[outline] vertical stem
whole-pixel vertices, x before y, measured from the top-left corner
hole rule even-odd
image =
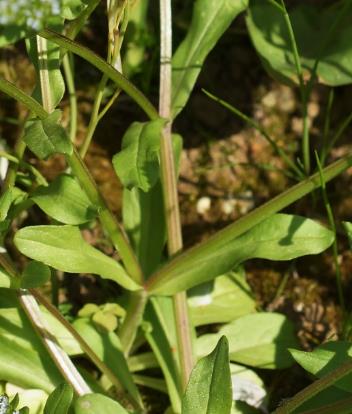
[[[176,171],[172,146],[171,125],[170,120],[164,128],[161,140],[161,171],[163,186],[164,201],[168,238],[168,250],[170,257],[182,250],[183,246],[177,187]],[[159,112],[160,116],[167,119],[171,119],[171,82],[172,68],[171,64],[172,52],[172,19],[171,0],[160,0],[160,17],[161,37],[160,55],[161,60],[160,65],[160,81]],[[182,388],[185,389],[193,366],[193,353],[187,302],[186,293],[182,292],[173,297],[180,362]]]
[[[75,86],[73,71],[73,55],[69,52],[64,55],[63,60],[63,67],[65,74],[66,82],[68,90],[69,95],[70,107],[70,138],[73,143],[76,139],[77,127],[77,100]]]
[[[40,84],[41,90],[42,104],[45,110],[49,113],[53,112],[52,102],[52,98],[50,90],[49,72],[48,65],[47,44],[47,40],[39,36],[36,36],[37,42],[38,59],[39,71]]]

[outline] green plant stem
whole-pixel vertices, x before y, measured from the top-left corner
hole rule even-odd
[[[144,111],[148,115],[150,119],[154,120],[158,118],[159,114],[150,101],[146,98],[144,94],[137,89],[132,83],[119,72],[92,51],[57,33],[48,29],[46,29],[39,32],[39,35],[53,42],[79,56],[86,60],[110,78],[120,88],[128,94]]]
[[[94,101],[92,112],[84,141],[81,147],[79,152],[81,157],[84,158],[87,152],[89,147],[95,131],[100,119],[99,120],[99,115],[100,107],[103,97],[105,88],[108,80],[108,77],[104,74],[99,82]]]
[[[77,129],[77,116],[78,112],[77,105],[77,100],[75,86],[74,77],[72,67],[72,62],[73,58],[71,54],[68,53],[63,56],[63,65],[69,97],[70,107],[70,140],[74,143],[76,139]]]
[[[260,125],[253,119],[249,117],[240,111],[236,108],[225,101],[214,95],[204,89],[202,90],[206,95],[226,108],[236,115],[245,122],[262,134],[263,136],[268,142],[272,147],[275,152],[281,157],[292,170],[299,179],[303,178],[305,176],[302,172],[298,167],[289,157],[283,148],[279,147],[275,141],[271,137],[264,128]]]
[[[145,291],[141,290],[130,294],[129,302],[126,311],[126,316],[121,327],[119,331],[119,335],[123,350],[126,356],[128,356],[130,352],[132,346],[138,329],[142,321],[143,316],[148,297]]]
[[[306,401],[307,401],[322,391],[326,389],[334,384],[339,380],[343,378],[347,375],[352,372],[352,361],[350,361],[345,363],[338,368],[332,371],[328,374],[321,378],[317,380],[299,392],[291,399],[285,404],[274,411],[273,414],[289,414],[293,412],[298,408]]]
[[[150,277],[145,285],[146,289],[152,294],[154,285],[161,283],[162,280],[167,278],[170,273],[181,261],[185,266],[189,260],[190,265],[197,258],[200,260],[210,252],[214,251],[214,249],[220,242],[225,244],[249,230],[262,221],[296,201],[321,186],[320,174],[316,173],[287,190],[228,226],[218,232],[203,242],[191,248],[177,256]],[[326,182],[330,181],[352,165],[352,153],[345,157],[331,164],[323,170],[324,180]]]
[[[334,235],[334,239],[332,247],[336,277],[336,282],[339,300],[344,316],[346,315],[346,310],[343,292],[341,271],[340,266],[338,262],[338,254],[337,237],[335,221],[331,206],[327,195],[326,186],[323,173],[322,168],[317,152],[315,152],[316,159],[321,181],[321,187],[323,200],[326,210],[328,219],[332,230]]]
[[[50,303],[37,289],[29,289],[30,292],[37,301],[47,309],[49,313],[55,317],[66,329],[75,339],[79,344],[82,350],[95,365],[98,369],[108,377],[112,384],[116,386],[119,389],[124,389],[124,388],[118,379],[108,366],[102,361],[85,340],[76,330],[62,315],[57,309],[57,308]],[[141,401],[135,401],[131,395],[125,389],[126,396],[132,404],[138,408],[141,406]]]
[[[115,217],[110,211],[100,193],[93,178],[78,153],[76,149],[74,149],[73,154],[66,157],[68,163],[92,203],[98,207],[99,217],[101,223],[104,229],[108,234],[115,248],[117,249],[126,268],[131,277],[139,284],[143,284],[143,275],[137,259],[125,233]]]
[[[143,280],[142,272],[134,253],[123,230],[120,226],[115,217],[109,210],[97,187],[93,178],[75,148],[73,154],[66,157],[68,163],[74,172],[82,187],[85,191],[91,202],[98,207],[99,217],[103,227],[111,239],[115,247],[119,252],[129,274],[136,282],[141,284]],[[49,114],[37,101],[26,94],[8,81],[0,78],[0,90],[12,97],[23,104],[41,119],[45,119]]]
[[[5,188],[9,188],[14,186],[15,184],[17,174],[18,166],[20,164],[12,162],[9,167],[5,178],[4,184]],[[18,161],[22,160],[26,146],[27,145],[23,142],[22,135],[18,138],[14,150],[14,154],[16,158]]]
[[[43,318],[37,303],[33,296],[25,289],[18,289],[18,295],[20,303],[32,325],[41,340],[48,351],[52,359],[66,381],[71,384],[77,395],[84,395],[92,392],[70,359],[60,346],[55,337],[51,335],[46,327],[46,323]],[[4,255],[0,253],[0,264],[12,277],[16,278],[20,277],[11,261]]]
[[[286,8],[284,0],[280,0],[284,19],[287,28],[293,54],[295,67],[299,83],[299,87],[301,96],[302,106],[303,129],[302,146],[303,162],[306,174],[309,175],[310,171],[310,146],[309,125],[309,121],[307,107],[309,97],[309,93],[307,91],[304,80],[302,67],[298,50],[297,44],[294,33],[290,18]]]
[[[177,184],[176,171],[172,144],[171,125],[170,120],[164,128],[161,139],[160,154],[161,173],[163,188],[165,216],[166,217],[168,253],[170,258],[181,251],[183,247],[179,206],[177,188]],[[161,117],[166,119],[171,120],[171,84],[172,69],[171,65],[172,53],[172,17],[171,0],[160,0],[160,79],[159,102],[159,113]],[[181,292],[173,296],[173,301],[176,326],[176,333],[178,348],[182,391],[185,391],[194,364],[193,359],[193,349],[186,292]]]

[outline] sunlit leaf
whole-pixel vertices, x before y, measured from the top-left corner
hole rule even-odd
[[[62,383],[50,394],[47,400],[44,410],[44,414],[67,414],[70,408],[73,397],[73,390],[71,386],[65,383]]]
[[[153,294],[170,295],[213,279],[217,276],[227,273],[241,263],[252,258],[260,258],[272,260],[287,260],[306,255],[320,253],[329,247],[333,241],[333,232],[312,220],[298,216],[282,214],[275,214],[257,225],[253,228],[239,237],[223,240],[220,233],[216,240],[209,243],[205,242],[200,249],[191,249],[172,260],[152,276],[147,283],[147,289]]]
[[[229,342],[230,359],[235,362],[242,363],[249,366],[268,369],[282,369],[290,366],[293,362],[287,349],[297,346],[297,340],[294,332],[294,328],[290,321],[282,314],[265,312],[261,313],[250,314],[242,317],[229,324],[223,326],[217,334],[207,334],[202,336],[197,339],[197,352],[199,356],[203,356],[213,348],[221,336],[225,335]]]
[[[121,265],[114,260],[88,244],[82,237],[78,228],[71,226],[56,226],[40,226],[26,227],[18,231],[15,236],[14,241],[17,248],[25,255],[35,260],[40,261],[58,270],[70,273],[91,273],[99,275],[104,278],[112,280],[129,290],[136,290],[140,288],[127,274]]]
[[[306,352],[294,349],[290,351],[294,359],[306,370],[320,379],[330,372],[347,362],[351,362],[352,352],[352,346],[350,342],[344,341],[335,341],[333,342],[328,342],[323,344],[311,352]],[[352,382],[352,373],[345,376],[334,384],[335,387],[346,391],[351,392]]]
[[[160,142],[162,129],[165,123],[164,119],[159,119],[145,123],[134,122],[128,129],[123,138],[121,151],[113,157],[113,163],[116,173],[119,177],[125,187],[129,189],[136,187],[146,192],[155,184],[159,176],[159,156]]]
[[[88,394],[78,398],[74,405],[75,410],[75,414],[102,414],[100,413],[109,414],[128,414],[128,412],[116,401],[108,397],[101,394]]]
[[[197,286],[189,291],[189,296],[188,301],[190,308],[190,314],[193,324],[196,326],[215,323],[223,323],[232,321],[246,314],[254,312],[256,308],[256,303],[252,294],[249,286],[245,280],[244,274],[238,271],[229,274],[225,276],[220,276],[216,278],[214,282],[209,282],[205,284]]]
[[[185,105],[191,93],[202,67],[204,60],[237,15],[246,9],[248,5],[248,0],[197,0],[194,4],[193,17],[186,36],[177,49],[172,60],[173,73],[172,80],[172,105],[173,117],[175,118]]]
[[[214,350],[207,356],[198,361],[191,374],[182,403],[182,414],[191,414],[195,413],[204,414],[230,414],[232,403],[232,393],[231,378],[229,362],[229,349],[227,340],[224,336],[220,338]]]
[[[72,144],[63,127],[58,123],[60,116],[60,111],[56,110],[43,120],[36,118],[29,119],[26,124],[25,131],[24,140],[32,152],[40,159],[45,159],[52,155],[57,153],[68,154],[72,154],[73,149]]]

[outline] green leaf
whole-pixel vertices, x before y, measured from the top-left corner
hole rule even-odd
[[[291,353],[296,362],[302,366],[306,370],[319,378],[323,377],[346,362],[350,362],[352,355],[352,343],[345,341],[331,341],[323,344],[311,352],[305,352],[294,349],[290,350]],[[334,386],[345,391],[351,392],[352,382],[352,372],[335,383]]]
[[[100,413],[109,414],[128,414],[128,412],[117,402],[101,394],[88,394],[78,398],[75,403],[75,414],[102,414]]]
[[[20,25],[12,24],[8,24],[4,26],[0,26],[0,47],[3,47],[7,45],[12,44],[18,41],[26,36],[28,32],[26,25],[22,24]]]
[[[320,60],[317,70],[317,81],[332,86],[337,86],[352,83],[352,77],[349,63],[352,56],[352,47],[348,40],[352,35],[352,24],[351,6],[345,10],[344,15],[339,21],[336,20],[344,4],[334,8],[330,7],[323,8],[302,3],[290,12],[290,17],[305,78],[309,78],[315,61],[319,56]],[[280,81],[291,84],[298,83],[290,39],[283,14],[280,10],[268,1],[256,0],[251,0],[247,20],[247,26],[252,41],[267,71],[274,77]],[[334,23],[339,22],[331,33],[330,29]],[[327,35],[331,36],[329,40],[325,40]]]
[[[44,410],[44,414],[67,414],[70,408],[73,397],[73,390],[71,386],[65,383],[62,383],[50,394],[47,400]]]
[[[132,190],[124,189],[123,196],[123,220],[124,226],[129,236],[144,273],[148,276],[153,272],[160,263],[166,238],[166,231],[161,183],[159,179],[156,184],[146,193],[138,188],[133,188]]]
[[[269,369],[281,369],[291,366],[293,362],[287,349],[297,346],[297,340],[294,332],[294,328],[290,321],[282,314],[265,312],[246,315],[236,320],[232,323],[223,326],[217,334],[210,334],[204,335],[197,339],[197,355],[202,356],[212,349],[215,344],[222,335],[226,336],[229,342],[230,356],[231,361],[241,363],[253,367]]]
[[[85,2],[81,0],[62,0],[62,5],[61,16],[66,19],[71,20],[72,20],[78,17],[86,7],[87,6]]]
[[[108,366],[118,379],[124,389],[128,391],[128,392],[139,405],[142,405],[141,398],[138,390],[133,380],[124,355],[119,338],[114,332],[102,332],[97,330],[92,323],[86,318],[80,318],[75,320],[76,321],[72,324],[102,361]]]
[[[30,261],[25,268],[22,274],[21,283],[21,288],[27,289],[34,288],[38,287],[44,284],[50,280],[51,274],[50,268],[44,264],[36,261]]]
[[[191,318],[194,326],[216,323],[224,323],[232,321],[246,314],[255,312],[256,304],[249,286],[245,279],[244,272],[233,272],[225,276],[218,276],[213,283],[211,282],[195,287],[188,292],[188,302],[190,309]]]
[[[73,151],[72,143],[67,135],[65,130],[58,122],[61,115],[59,110],[56,110],[43,120],[36,118],[28,120],[25,127],[25,131],[24,140],[32,152],[40,159],[46,159],[53,154],[60,153],[70,155]]]
[[[97,210],[93,207],[85,193],[74,178],[66,174],[61,174],[48,186],[37,187],[31,198],[47,215],[62,223],[75,225],[85,223],[95,218],[97,214]]]
[[[185,105],[191,93],[198,76],[201,70],[204,60],[237,15],[246,9],[248,5],[248,0],[197,0],[194,5],[193,17],[186,36],[177,49],[172,60],[173,73],[172,80],[172,106],[173,118],[175,118]]]
[[[60,70],[61,60],[61,51],[59,46],[51,41],[45,40],[46,44],[47,52],[44,56],[38,56],[37,38],[32,36],[28,39],[27,43],[28,53],[31,61],[34,65],[36,71],[37,83],[32,95],[38,101],[42,103],[42,99],[40,77],[40,68],[47,70],[50,87],[50,92],[51,107],[54,108],[60,103],[65,92],[65,82]],[[61,32],[63,25],[57,22],[53,28],[57,32]]]
[[[159,176],[159,156],[160,142],[162,129],[166,121],[160,118],[146,123],[133,122],[123,137],[122,144],[122,150],[113,157],[113,165],[116,173],[119,177],[124,186],[130,189],[137,187],[146,192],[150,190],[155,184]]]
[[[224,243],[221,237],[216,238],[216,243],[204,244],[202,249],[195,249],[194,254],[191,250],[172,260],[152,276],[147,283],[147,288],[150,293],[162,295],[171,295],[205,282],[228,272],[241,263],[252,258],[260,258],[272,260],[288,260],[305,255],[321,253],[333,243],[333,233],[329,230],[312,220],[297,216],[282,214],[276,214],[263,221],[241,236],[231,240],[227,238]]]
[[[211,354],[199,360],[191,374],[182,403],[182,414],[192,414],[196,413],[203,414],[230,414],[232,403],[232,391],[228,349],[228,340],[223,335],[220,339],[216,347]]]
[[[343,225],[347,235],[349,243],[350,249],[352,249],[352,223],[348,222],[343,222]]]
[[[16,187],[11,187],[8,189],[1,195],[0,200],[0,222],[4,221],[7,218],[11,205],[18,201],[23,201],[26,197],[26,193],[23,192],[23,191]]]
[[[7,273],[4,269],[0,268],[0,288],[5,288],[18,289],[20,286],[21,282],[19,278],[16,278]]]
[[[50,393],[54,384],[61,380],[60,374],[56,371],[52,364],[48,355],[43,360],[43,355],[39,355],[37,351],[28,349],[0,334],[0,380],[4,381],[8,381],[19,386],[26,388],[38,388]],[[51,377],[51,372],[55,373],[55,377]]]
[[[121,265],[114,260],[88,244],[82,237],[78,228],[66,225],[67,226],[35,226],[23,228],[17,232],[14,239],[14,243],[21,253],[35,260],[40,261],[58,270],[70,273],[91,273],[96,274],[104,278],[112,280],[129,290],[138,290],[139,286],[129,277]]]

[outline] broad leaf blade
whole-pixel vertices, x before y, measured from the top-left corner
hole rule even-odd
[[[162,129],[165,123],[164,119],[159,119],[146,123],[135,122],[129,127],[122,140],[122,150],[113,157],[113,165],[116,173],[119,177],[125,187],[129,189],[136,187],[146,192],[155,184],[159,176],[159,156],[160,142]]]
[[[212,349],[215,344],[222,335],[226,335],[229,342],[230,359],[232,361],[255,367],[269,369],[281,369],[292,365],[292,359],[287,349],[297,346],[297,341],[294,331],[294,327],[284,315],[276,313],[269,313],[265,312],[246,315],[229,324],[223,326],[217,334],[210,334],[204,335],[197,339],[197,352],[199,356],[203,356]]]
[[[172,61],[173,70],[172,83],[172,106],[173,118],[175,118],[185,105],[190,95],[203,64],[204,60],[237,15],[246,9],[249,0],[198,0],[195,2],[192,20],[186,36],[174,54]]]
[[[335,341],[333,342],[328,342],[320,346],[311,352],[306,352],[293,349],[290,351],[294,359],[306,370],[320,379],[335,369],[347,362],[350,362],[352,357],[352,346],[350,342],[344,341]],[[352,372],[335,383],[334,386],[342,390],[350,392],[352,385]]]
[[[205,282],[230,271],[235,267],[246,260],[253,258],[260,258],[272,260],[288,260],[305,255],[321,253],[333,243],[333,233],[329,230],[312,220],[297,216],[282,214],[276,214],[263,221],[240,237],[235,237],[232,241],[227,237],[225,241],[220,238],[214,243],[204,243],[201,249],[194,248],[171,261],[151,277],[147,283],[147,288],[152,294],[170,295]]]
[[[45,405],[44,410],[44,414],[67,414],[70,408],[73,397],[73,390],[71,386],[65,383],[62,383],[50,394]]]
[[[342,4],[334,9],[330,7],[323,8],[302,3],[290,11],[290,17],[305,78],[309,78],[316,59],[319,58],[319,64],[317,68],[317,81],[333,86],[337,86],[352,83],[352,76],[349,63],[352,55],[351,45],[348,40],[352,34],[351,21],[352,23],[351,8],[345,9],[344,16],[337,21],[341,8],[346,4]],[[256,0],[251,0],[247,20],[247,26],[252,41],[268,73],[280,81],[291,84],[298,83],[293,53],[286,23],[282,12],[268,1]],[[332,32],[330,28],[336,22],[338,23]],[[325,36],[329,36],[327,42]]]
[[[72,144],[63,127],[58,123],[60,116],[60,111],[56,110],[43,120],[38,118],[30,119],[26,122],[24,140],[32,152],[40,159],[46,159],[53,154],[60,153],[69,155],[72,154],[73,149]]]
[[[35,260],[40,261],[58,270],[70,273],[91,273],[99,275],[104,278],[112,280],[118,283],[125,288],[131,290],[138,290],[139,286],[129,277],[121,265],[84,241],[78,228],[66,225],[68,226],[36,226],[23,228],[16,233],[14,240],[16,247],[25,255]]]
[[[68,175],[62,174],[57,177],[49,186],[37,188],[31,197],[31,198],[47,215],[62,223],[74,225],[85,223],[95,218],[97,213],[95,208],[93,207],[88,198],[75,179]]]
[[[190,309],[190,315],[194,326],[216,323],[224,323],[232,321],[246,314],[254,312],[256,308],[256,303],[254,299],[249,286],[245,280],[243,272],[237,271],[224,276],[217,277],[213,283],[211,282],[195,287],[188,292],[188,302]]]
[[[27,289],[39,287],[49,281],[51,274],[50,268],[44,264],[40,262],[34,261],[30,261],[25,268],[22,274],[21,283],[21,288]]]
[[[128,412],[117,402],[101,394],[88,394],[78,398],[75,403],[75,414],[102,414],[100,413],[109,414],[128,414]]]
[[[230,414],[232,403],[232,392],[230,368],[229,364],[228,345],[226,337],[221,337],[216,347],[212,353],[206,357],[202,358],[196,365],[191,374],[190,378],[182,403],[182,414],[191,414],[195,413],[204,414]]]

